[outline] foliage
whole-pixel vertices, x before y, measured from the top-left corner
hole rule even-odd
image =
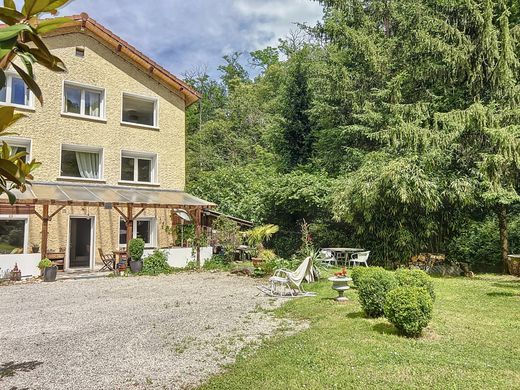
[[[281,228],[270,244],[280,256],[290,256],[300,249],[298,225],[306,219],[316,245],[324,247],[353,245],[370,249],[372,262],[390,267],[401,265],[417,253],[450,253],[459,260],[496,263],[496,255],[490,251],[488,261],[473,243],[457,253],[451,240],[461,243],[470,221],[497,221],[495,232],[503,258],[509,248],[508,237],[518,212],[520,173],[520,84],[520,22],[518,2],[511,0],[460,1],[452,0],[403,0],[398,2],[345,0],[322,0],[324,18],[314,26],[304,26],[281,41],[279,46],[251,53],[252,63],[262,71],[251,81],[237,54],[226,57],[220,80],[209,80],[206,74],[191,80],[201,86],[205,99],[201,112],[196,106],[188,111],[188,173],[190,190],[217,203],[223,212],[260,223],[273,223]],[[202,117],[201,127],[194,119],[197,113]]]
[[[129,252],[130,256],[133,261],[140,261],[143,255],[144,251],[145,243],[143,239],[141,238],[134,238],[136,239],[131,239],[129,243]]]
[[[279,231],[279,227],[275,225],[271,224],[266,225],[258,226],[248,231],[244,232],[244,235],[247,239],[249,246],[256,249],[256,255],[258,256],[264,249],[264,243],[268,242],[274,234],[275,234]]]
[[[401,334],[411,337],[416,337],[420,335],[422,331],[428,324],[432,318],[433,304],[433,300],[429,293],[425,288],[417,287],[399,287],[389,292],[386,296],[386,300],[384,308],[385,317],[396,327]]]
[[[152,254],[144,258],[142,271],[139,273],[142,275],[148,275],[153,276],[161,274],[168,274],[173,271],[168,262],[167,254],[163,251],[159,250],[155,250]]]
[[[383,316],[386,298],[386,294],[397,286],[394,274],[386,270],[374,269],[373,268],[359,280],[358,288],[359,300],[364,311],[367,316],[375,318]]]
[[[239,225],[234,221],[222,215],[214,221],[213,225],[213,229],[216,230],[216,236],[219,244],[223,247],[224,251],[224,255],[227,262],[234,260],[234,256],[236,248],[241,244],[240,229]]]
[[[399,287],[415,287],[424,288],[428,293],[433,301],[435,301],[435,293],[434,284],[431,277],[425,272],[421,270],[417,269],[408,269],[402,268],[395,271],[395,276]]]
[[[358,267],[353,267],[350,272],[350,275],[352,279],[355,286],[358,286],[362,278],[372,275],[375,272],[385,272],[384,268],[380,267],[368,267],[356,266]]]
[[[70,21],[70,18],[54,18],[42,20],[38,17],[44,13],[57,14],[57,9],[67,4],[70,0],[25,0],[22,10],[17,10],[15,2],[6,0],[0,10],[0,20],[7,25],[0,29],[0,88],[4,87],[6,83],[5,71],[11,67],[15,70],[42,105],[43,99],[41,90],[35,80],[33,70],[34,65],[38,64],[52,71],[63,73],[66,69],[62,61],[51,53],[41,39],[41,35],[49,32]],[[34,160],[28,163],[23,160],[28,153],[18,153],[14,154],[4,141],[0,157],[0,194],[4,193],[8,195],[10,203],[14,203],[16,198],[12,190],[17,189],[23,193],[26,189],[26,184],[33,179],[32,172],[41,165]],[[0,107],[0,136],[11,135],[6,129],[25,115],[15,114],[13,107]],[[25,70],[19,64],[24,64]]]
[[[39,264],[38,262],[38,267],[40,270],[44,270],[45,268],[49,268],[54,266],[54,263],[50,260],[47,258],[40,260]]]
[[[204,262],[203,269],[206,270],[228,270],[229,268],[229,262],[226,258],[225,256],[219,255],[213,255],[212,258]]]
[[[488,272],[496,272],[501,270],[500,242],[499,237],[496,233],[497,220],[496,216],[490,216],[482,220],[474,220],[470,221],[461,229],[459,233],[451,242],[448,248],[447,257],[451,262],[458,263],[469,263],[473,271]],[[518,253],[520,250],[520,219],[517,215],[513,215],[509,222],[509,244],[511,253]]]

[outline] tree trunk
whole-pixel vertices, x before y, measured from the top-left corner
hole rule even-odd
[[[507,221],[507,207],[504,205],[499,205],[498,212],[499,228],[501,248],[502,259],[503,263],[504,273],[508,273],[508,269],[507,264],[509,252],[508,240]]]

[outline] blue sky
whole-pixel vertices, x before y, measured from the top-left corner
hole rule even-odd
[[[175,74],[181,76],[190,69],[207,66],[209,73],[216,76],[216,67],[222,63],[221,56],[238,51],[250,52],[271,45],[276,45],[279,38],[287,35],[289,31],[295,29],[294,22],[314,23],[321,18],[322,10],[319,4],[312,0],[76,0],[61,10],[60,15],[75,14],[85,12]]]

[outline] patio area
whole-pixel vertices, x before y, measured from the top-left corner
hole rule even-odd
[[[100,278],[5,286],[1,288],[0,311],[3,315],[0,330],[0,388],[62,389],[67,388],[95,389],[110,388],[160,388],[183,389],[194,387],[233,361],[239,351],[247,345],[257,345],[263,337],[300,326],[281,319],[276,319],[262,310],[276,307],[283,302],[257,295],[256,280],[219,273],[181,273],[167,276],[152,277]]]

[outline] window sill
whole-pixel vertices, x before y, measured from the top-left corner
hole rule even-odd
[[[61,112],[61,116],[64,117],[68,117],[78,119],[86,120],[104,123],[108,123],[107,122],[106,118],[97,117],[84,115],[71,113]]]
[[[120,180],[118,183],[118,184],[123,185],[142,186],[155,187],[160,187],[160,183],[139,182],[132,181],[128,181]]]
[[[106,180],[102,179],[93,179],[83,178],[71,177],[61,176],[57,178],[57,180],[66,181],[72,181],[85,182],[102,183],[106,183]]]
[[[119,123],[123,126],[126,126],[140,128],[155,130],[159,130],[161,129],[157,126],[153,126],[135,123],[122,121]]]
[[[14,107],[15,109],[20,110],[26,111],[35,112],[36,110],[34,106],[27,106],[23,105],[13,104],[2,102],[0,102],[0,106],[10,107]]]

